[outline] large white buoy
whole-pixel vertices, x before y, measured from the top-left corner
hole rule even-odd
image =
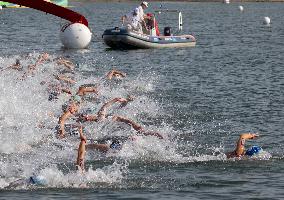
[[[263,23],[266,25],[270,25],[271,21],[269,17],[264,17],[264,19]]]
[[[68,24],[66,25],[61,29],[60,36],[61,41],[65,48],[76,49],[82,49],[87,47],[91,41],[92,34],[89,28],[83,24],[79,23],[74,23],[72,24]]]
[[[0,6],[0,10],[2,10],[2,6]]]
[[[244,9],[243,6],[239,6],[239,9],[242,13]]]

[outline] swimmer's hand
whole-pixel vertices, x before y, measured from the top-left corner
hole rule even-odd
[[[240,139],[246,139],[244,140],[249,139],[254,139],[260,136],[259,135],[258,133],[244,133],[240,135]]]
[[[65,138],[65,135],[63,130],[59,130],[58,133],[58,137],[57,135],[58,139],[62,139]]]
[[[83,166],[77,165],[76,166],[77,171],[81,174],[84,174],[85,171],[84,170],[82,167]]]
[[[251,135],[251,139],[254,139],[260,136],[259,135],[258,133],[252,133]]]

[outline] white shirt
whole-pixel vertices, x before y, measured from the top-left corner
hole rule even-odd
[[[141,23],[144,19],[144,11],[141,5],[138,7],[138,11],[139,11],[137,14],[139,20]]]
[[[131,25],[135,28],[139,27],[138,26],[139,20],[138,16],[133,16],[131,23]]]

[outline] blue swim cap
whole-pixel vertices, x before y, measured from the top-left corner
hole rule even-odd
[[[110,146],[111,149],[120,150],[122,147],[119,141],[116,141],[112,142],[112,144]]]
[[[46,185],[47,184],[46,179],[42,176],[32,176],[29,178],[29,182],[30,184],[41,185]]]
[[[247,150],[245,154],[245,155],[250,156],[252,156],[259,153],[262,149],[261,147],[257,146],[253,146]]]

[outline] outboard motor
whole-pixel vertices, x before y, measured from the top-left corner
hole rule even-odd
[[[171,27],[165,27],[164,30],[164,36],[171,36]]]

